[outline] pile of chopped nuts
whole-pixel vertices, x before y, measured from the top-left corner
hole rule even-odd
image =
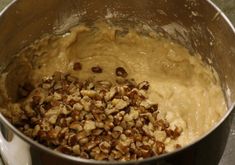
[[[57,72],[51,77],[43,80],[27,97],[20,107],[24,113],[24,119],[22,119],[22,123],[17,126],[23,133],[42,144],[62,153],[77,156],[88,159],[105,160],[134,160],[141,159],[165,153],[165,145],[164,141],[167,137],[175,141],[180,135],[183,130],[177,127],[173,130],[169,128],[169,123],[165,120],[159,118],[158,104],[151,103],[148,98],[148,90],[150,86],[149,82],[145,81],[138,84],[133,80],[126,79],[127,73],[123,68],[117,68],[116,72],[117,76],[117,80],[114,84],[108,81],[95,81],[91,79],[83,81],[78,78],[68,74]],[[92,70],[98,73],[103,71],[95,66]],[[80,70],[81,66],[77,63],[74,69]]]

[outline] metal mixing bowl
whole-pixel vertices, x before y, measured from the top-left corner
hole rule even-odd
[[[133,0],[117,0],[113,1],[107,0],[92,1],[82,0],[42,0],[38,1],[28,0],[16,0],[11,3],[3,12],[0,16],[0,71],[2,73],[8,64],[14,59],[15,55],[18,51],[31,43],[45,33],[54,33],[59,34],[65,32],[69,27],[82,22],[91,23],[100,18],[106,18],[113,22],[121,24],[129,23],[133,23],[137,20],[147,24],[157,31],[187,47],[192,52],[197,52],[201,54],[204,61],[210,63],[217,71],[221,80],[224,93],[227,103],[228,111],[218,124],[196,142],[177,151],[160,156],[137,161],[121,162],[111,162],[88,160],[70,156],[55,152],[35,142],[21,133],[15,128],[0,114],[0,117],[2,137],[0,141],[1,147],[1,153],[6,164],[13,165],[13,164],[22,165],[28,164],[39,165],[55,164],[59,165],[66,164],[157,164],[193,164],[197,165],[202,164],[217,164],[224,150],[230,128],[230,115],[234,106],[235,96],[235,71],[232,66],[235,62],[235,31],[231,24],[222,12],[209,0],[143,0],[139,1]],[[0,104],[3,104],[1,97],[0,98]]]

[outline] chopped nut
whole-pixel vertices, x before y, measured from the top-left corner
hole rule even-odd
[[[144,158],[152,156],[152,154],[151,147],[148,145],[143,145],[138,148],[140,151],[143,158],[144,156]]]
[[[55,72],[53,76],[53,78],[55,81],[59,81],[63,79],[63,77],[64,77],[62,72]]]
[[[141,102],[140,106],[142,106],[147,109],[151,108],[152,104],[152,102],[148,100],[145,100]]]
[[[61,113],[59,109],[51,109],[49,110],[45,113],[45,117],[49,117],[48,118],[49,123],[54,124],[55,124],[60,113]]]
[[[78,81],[78,78],[74,76],[71,75],[68,75],[66,78],[69,82],[72,82],[75,83],[76,81]],[[72,83],[71,85],[73,85]],[[71,86],[72,87],[72,86]],[[73,87],[74,87],[74,86]]]
[[[92,98],[96,96],[96,91],[92,90],[81,90],[81,94],[84,96],[88,96],[88,97]]]
[[[124,131],[124,134],[127,136],[131,136],[133,132],[131,131],[133,130],[128,129]]]
[[[100,128],[104,128],[104,123],[102,122],[97,121],[96,123],[95,121],[96,127]]]
[[[126,135],[125,134],[121,134],[120,137],[120,138],[122,141],[126,141],[127,139]]]
[[[92,90],[94,87],[94,83],[90,82],[89,82],[86,88],[88,90]]]
[[[95,114],[94,116],[98,122],[100,122],[106,120],[106,118],[107,118],[105,114]]]
[[[96,82],[96,88],[100,89],[98,88],[102,89],[107,89],[108,90],[112,87],[112,83],[109,81],[100,81]]]
[[[125,154],[129,152],[129,147],[126,143],[122,142],[118,142],[118,144],[114,147],[123,154]]]
[[[169,123],[161,119],[157,121],[156,120],[156,124],[160,129],[161,130],[167,130],[165,129],[169,128]]]
[[[125,101],[121,99],[114,99],[113,98],[112,103],[115,107],[116,109],[121,110],[128,106],[129,104],[129,102],[127,101]]]
[[[105,97],[104,97],[106,102],[111,100],[114,96],[116,94],[117,90],[115,87],[112,87],[109,92],[108,91],[105,95]]]
[[[98,108],[102,108],[100,109],[105,108],[106,104],[104,102],[100,101],[95,101],[95,106]],[[97,111],[96,110],[96,112],[97,112]]]
[[[97,160],[107,160],[108,155],[103,153],[99,153],[101,154],[97,154],[94,158]]]
[[[74,62],[73,70],[78,71],[79,71],[83,68],[82,67],[81,63],[77,62],[75,64]]]
[[[89,132],[95,129],[96,129],[96,123],[93,121],[89,121],[89,120],[85,122],[84,126],[84,130],[87,132]]]
[[[96,129],[92,131],[92,134],[96,136],[100,135],[103,131],[103,129]]]
[[[82,104],[78,103],[75,103],[73,106],[74,111],[75,110],[79,110],[79,111],[83,110],[83,108]]]
[[[122,120],[120,124],[120,126],[124,129],[128,128],[127,127],[127,122],[124,120]]]
[[[53,115],[49,117],[48,122],[51,124],[55,124],[57,120],[58,116],[59,115]]]
[[[80,155],[81,151],[80,149],[80,145],[76,144],[77,145],[74,145],[72,149],[73,151],[76,155]]]
[[[114,126],[113,122],[109,121],[105,121],[104,128],[107,132],[108,131],[111,130]]]
[[[89,140],[86,136],[85,138],[83,138],[79,140],[79,144],[83,145],[89,142]]]
[[[96,66],[91,68],[92,72],[97,73],[102,73],[103,71],[103,70],[100,66]]]
[[[132,108],[129,114],[131,117],[131,118],[135,120],[136,119],[139,117],[139,111],[133,108]]]
[[[165,148],[165,147],[164,143],[157,141],[156,142],[154,146],[154,150],[153,151],[158,155],[162,154],[164,152]]]
[[[134,79],[125,79],[128,75],[124,68],[120,67],[116,69],[117,78],[122,82],[114,84],[108,81],[97,81],[90,79],[83,81],[69,74],[57,72],[52,76],[42,81],[32,92],[21,105],[17,104],[14,112],[22,118],[17,122],[20,123],[19,128],[22,132],[47,146],[55,148],[55,150],[68,154],[77,156],[88,159],[89,158],[97,160],[137,160],[165,153],[165,149],[170,142],[175,141],[181,134],[185,125],[183,121],[174,120],[174,114],[168,112],[166,116],[162,115],[158,109],[158,104],[151,102],[148,98],[148,90],[150,86],[149,82],[143,81],[137,85]],[[95,73],[101,73],[103,68],[95,68]],[[81,70],[80,66],[77,68],[74,64],[74,70]],[[181,147],[174,142],[176,148]]]
[[[165,131],[163,131],[155,130],[153,134],[154,138],[155,136],[156,141],[164,141],[166,139],[167,135]]]
[[[63,153],[67,154],[71,154],[71,148],[68,146],[59,146],[56,150]]]
[[[141,115],[144,119],[148,121],[148,124],[150,121],[153,125],[155,122],[155,120],[151,113],[147,112],[148,113],[142,113]]]
[[[32,108],[33,108],[39,105],[42,98],[39,96],[33,96],[32,99],[33,100],[32,103]]]
[[[73,134],[69,136],[68,140],[68,144],[71,146],[72,146],[76,145],[78,141],[77,138],[76,134]]]
[[[179,149],[183,147],[179,144],[176,144],[175,147],[177,149]]]
[[[176,127],[175,130],[167,129],[166,131],[167,137],[168,135],[171,139],[175,139],[179,137],[182,131],[180,128]]]
[[[106,108],[108,109],[105,109],[105,114],[108,115],[109,115],[119,112],[119,110],[115,108],[110,109]]]
[[[99,147],[95,147],[91,150],[90,154],[93,158],[94,157],[100,154],[101,152]]]
[[[82,104],[85,111],[90,111],[91,101],[89,97],[88,96],[84,96],[81,100],[81,104]]]
[[[60,82],[56,82],[53,88],[55,89],[53,90],[58,90],[63,88],[62,83]],[[50,86],[48,87],[45,89],[50,88]]]
[[[82,131],[83,129],[83,128],[78,122],[74,122],[70,124],[69,128],[72,129],[79,131]]]
[[[45,89],[50,89],[52,86],[52,84],[44,83],[43,85],[42,83],[42,88]]]
[[[128,75],[128,74],[124,68],[123,67],[119,67],[117,68],[116,69],[116,75],[122,77],[126,78]]]
[[[122,153],[116,150],[112,150],[111,152],[110,159],[113,160],[111,159],[118,160],[122,158]]]
[[[32,135],[33,137],[37,136],[37,135],[40,130],[40,126],[38,125],[37,124],[34,128]]]
[[[145,133],[146,134],[150,136],[153,136],[153,130],[154,132],[152,125],[149,123],[148,125],[144,125],[143,128],[142,128]]]
[[[93,122],[94,118],[94,117],[92,113],[87,113],[85,116],[85,120],[92,120]]]
[[[34,112],[35,113],[31,107],[30,104],[26,104],[26,107],[25,105],[24,110],[27,116],[30,117],[34,116]]]
[[[112,134],[111,134],[114,139],[116,139],[120,137],[120,136],[123,132],[123,128],[121,126],[117,126],[113,128]]]
[[[110,151],[111,145],[107,142],[103,141],[105,142],[101,142],[99,146],[100,150],[105,153],[108,154]]]
[[[66,106],[62,105],[61,104],[59,108],[61,113],[62,114],[67,115],[71,113],[71,112]]]
[[[92,141],[88,143],[87,143],[84,148],[85,148],[85,150],[89,151],[93,148],[97,146],[100,142],[101,141]]]
[[[55,92],[53,96],[53,99],[56,100],[61,100],[62,99],[62,95],[56,92]]]
[[[79,140],[83,138],[85,138],[90,135],[88,134],[90,133],[83,131],[79,132],[77,135],[77,139]]]
[[[67,101],[70,105],[71,101],[75,103],[74,104],[80,101],[81,99],[80,92],[78,91],[73,91],[75,92],[71,95],[68,95],[67,97]]]
[[[158,109],[158,104],[152,104],[150,108],[147,110],[152,113],[153,113],[157,111]]]
[[[85,159],[89,159],[89,155],[85,152],[81,152],[80,154],[80,158],[81,157]]]
[[[148,90],[150,85],[149,82],[145,81],[142,82],[137,85],[138,89]]]
[[[116,131],[122,133],[123,132],[123,128],[121,126],[117,126],[113,128],[113,131]]]
[[[136,127],[141,128],[143,125],[142,121],[139,119],[136,121]]]
[[[46,101],[44,101],[42,105],[42,107],[46,110],[48,110],[52,108],[52,106],[50,102]]]

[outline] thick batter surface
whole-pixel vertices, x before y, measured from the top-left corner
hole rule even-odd
[[[116,67],[122,67],[126,69],[129,79],[134,78],[137,82],[148,81],[150,85],[149,94],[149,98],[153,103],[157,103],[161,118],[165,119],[170,123],[170,127],[174,128],[176,126],[183,129],[182,133],[176,140],[172,141],[167,138],[163,140],[166,145],[166,151],[170,151],[174,150],[176,144],[183,146],[192,142],[208,131],[219,121],[226,111],[226,106],[225,101],[217,74],[211,67],[203,63],[198,55],[193,56],[189,54],[188,50],[179,45],[152,33],[149,35],[143,35],[131,28],[127,31],[102,23],[97,23],[95,27],[91,28],[81,25],[75,27],[68,33],[62,36],[52,37],[46,37],[19,53],[25,58],[23,60],[30,69],[29,73],[30,80],[34,83],[38,82],[44,77],[52,76],[56,71],[70,73],[82,79],[86,79],[92,77],[96,80],[107,80],[115,82],[116,78],[115,71]],[[103,72],[95,75],[90,68],[94,66],[100,66]],[[82,65],[82,69],[78,71],[74,69],[74,63],[78,62]],[[18,67],[12,63],[12,69],[9,67],[10,71]],[[7,79],[11,78],[8,74]]]

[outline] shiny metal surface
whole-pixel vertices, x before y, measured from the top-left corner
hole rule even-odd
[[[227,97],[228,105],[230,111],[219,124],[220,124],[213,132],[201,141],[178,152],[157,158],[153,158],[138,162],[129,162],[133,164],[139,163],[148,164],[189,164],[217,164],[223,152],[230,129],[231,120],[231,116],[227,117],[231,112],[235,98],[235,73],[232,66],[235,62],[235,35],[233,29],[221,12],[217,10],[211,5],[209,1],[201,0],[189,0],[167,1],[161,0],[157,1],[149,0],[138,1],[130,0],[126,1],[122,0],[113,1],[103,0],[90,2],[86,1],[64,0],[42,0],[38,2],[27,0],[19,0],[10,7],[0,18],[0,64],[2,72],[5,66],[14,58],[14,54],[23,47],[39,37],[41,34],[54,32],[56,29],[60,28],[66,18],[69,18],[83,15],[78,22],[84,21],[90,23],[100,17],[105,17],[107,14],[107,8],[111,11],[117,11],[123,14],[119,17],[112,20],[113,22],[123,23],[123,19],[137,18],[147,23],[155,28],[155,30],[160,30],[164,32],[193,51],[199,52],[203,55],[205,62],[209,57],[213,62],[213,64],[219,73],[223,83],[224,92]],[[73,162],[81,162],[78,164],[93,164],[97,161],[90,161],[55,153],[25,137],[15,129],[0,115],[0,120],[7,128],[12,130],[16,136],[25,140],[21,142],[30,147],[30,155],[32,159],[32,164],[48,164],[52,163],[63,164],[68,163],[70,159]],[[166,27],[173,27],[173,33]],[[164,11],[167,14],[162,14],[160,10]],[[208,153],[213,150],[214,154]],[[128,21],[133,23],[133,19]]]

